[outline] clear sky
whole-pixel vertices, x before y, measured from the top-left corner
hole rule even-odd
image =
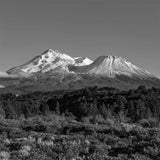
[[[160,0],[0,0],[0,70],[3,71],[11,68],[11,67],[23,64],[34,57],[40,54],[45,50],[50,48],[64,52],[74,57],[79,56],[85,57],[86,56],[93,60],[99,56],[108,53],[115,56],[120,56],[125,58],[140,67],[147,70],[156,75],[160,76]]]

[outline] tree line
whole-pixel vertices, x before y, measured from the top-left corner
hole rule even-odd
[[[124,119],[131,122],[136,122],[142,119],[146,119],[151,117],[156,118],[158,121],[160,117],[160,89],[153,87],[149,89],[143,86],[139,86],[137,89],[133,90],[124,91],[113,88],[106,87],[100,88],[96,87],[91,87],[77,90],[73,91],[39,92],[22,95],[17,95],[9,93],[0,95],[0,115],[5,118],[10,119],[16,119],[22,117],[26,118],[37,115],[46,115],[51,113],[56,114],[68,116],[74,116],[78,120],[79,120],[85,117],[101,115],[104,118],[113,118],[117,120],[122,120]]]

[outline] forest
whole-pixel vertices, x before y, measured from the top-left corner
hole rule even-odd
[[[152,88],[148,89],[143,86],[139,86],[136,90],[123,91],[113,88],[103,87],[105,88],[100,88],[96,87],[86,88],[69,92],[65,91],[45,92],[36,92],[28,94],[20,95],[9,94],[11,93],[5,94],[1,94],[0,99],[0,113],[4,118],[11,119],[17,119],[21,117],[25,117],[26,118],[31,117],[37,115],[46,115],[49,113],[71,116],[72,117],[74,116],[76,120],[80,120],[85,117],[91,117],[101,116],[104,118],[113,118],[117,120],[123,120],[134,123],[142,119],[146,119],[150,117],[154,118],[159,120],[160,116],[160,89]]]

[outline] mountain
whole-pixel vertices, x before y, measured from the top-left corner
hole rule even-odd
[[[99,56],[94,62],[86,57],[82,58],[83,57],[77,57],[73,58],[66,54],[58,52],[60,51],[55,51],[51,49],[48,49],[40,55],[28,62],[23,65],[18,66],[13,68],[6,72],[9,74],[17,74],[23,76],[36,74],[35,73],[41,74],[49,72],[56,73],[64,73],[93,74],[107,76],[113,78],[117,76],[115,75],[125,75],[130,77],[135,76],[146,78],[147,77],[155,77],[150,73],[134,65],[130,62],[123,58],[109,55]]]
[[[89,59],[85,57],[85,58],[80,57],[74,58],[66,54],[62,53],[58,52],[60,51],[55,51],[51,49],[49,49],[47,50],[39,56],[35,57],[35,58],[28,62],[23,65],[16,67],[13,68],[8,71],[7,72],[7,73],[12,74],[22,74],[26,73],[31,74],[39,72],[39,73],[43,73],[51,71],[54,72],[69,72],[67,66],[70,65],[81,66],[85,65],[88,65],[93,62]]]
[[[134,65],[130,62],[123,58],[109,55],[104,55],[106,56],[101,56],[97,58],[94,62],[86,66],[76,67],[78,66],[70,66],[70,71],[72,71],[77,73],[90,74],[94,74],[106,76],[114,78],[117,75],[125,75],[130,77],[135,76],[146,78],[149,77],[155,77],[155,76],[148,72]]]
[[[56,50],[49,49],[44,52],[38,56],[37,56],[28,62],[22,65],[13,68],[9,70],[4,74],[0,78],[0,85],[6,86],[5,90],[9,91],[13,90],[17,92],[44,91],[49,91],[63,89],[75,89],[79,88],[96,86],[105,87],[103,86],[113,87],[121,89],[129,89],[138,87],[139,85],[143,85],[147,87],[160,87],[160,79],[155,76],[147,71],[140,68],[123,58],[109,55],[104,55],[99,57],[93,61],[86,57],[72,57],[64,53],[60,53],[60,52]]]

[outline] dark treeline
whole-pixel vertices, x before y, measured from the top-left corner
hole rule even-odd
[[[142,119],[147,119],[151,117],[159,120],[160,116],[160,89],[152,88],[148,89],[143,86],[141,86],[134,90],[123,91],[112,88],[105,87],[101,88],[94,87],[77,90],[68,92],[64,91],[54,92],[49,92],[45,93],[41,92],[32,93],[24,95],[2,94],[0,97],[0,115],[6,118],[11,119],[23,117],[25,118],[33,116],[40,114],[47,115],[48,113],[59,114],[68,116],[72,116],[79,120],[85,117],[101,115],[104,118],[113,118],[119,120],[124,119],[131,122],[136,122]]]

